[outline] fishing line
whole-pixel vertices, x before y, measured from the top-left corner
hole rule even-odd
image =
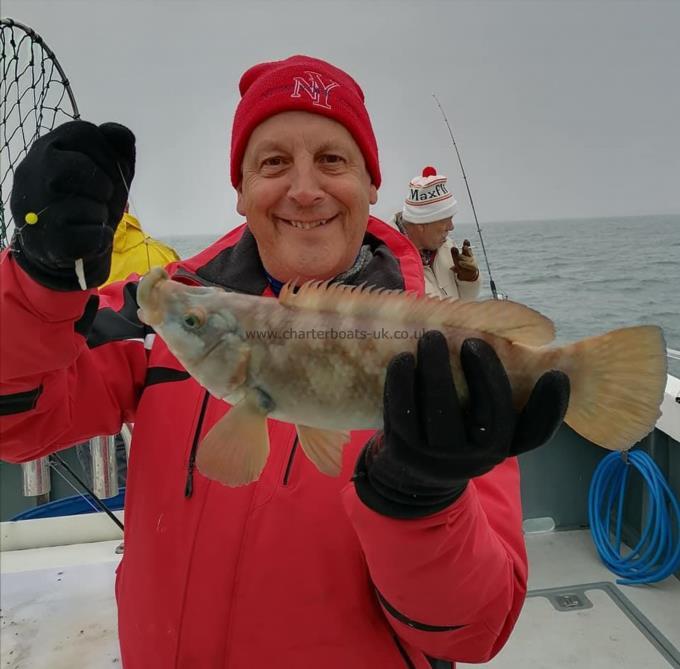
[[[471,192],[460,154],[450,125],[447,117],[436,95],[433,92],[433,96],[442,114],[449,132],[455,150],[465,183],[468,195],[472,209],[483,252],[484,257],[490,281],[490,288],[494,299],[499,299],[499,295],[495,283],[493,279],[489,262],[483,238]]]
[[[129,197],[130,189],[119,163],[117,163],[117,166],[128,196],[128,209],[132,211],[135,218],[139,219],[136,209],[133,202]],[[147,259],[147,271],[150,271],[152,266],[150,257],[149,242],[150,236],[142,228],[141,232],[143,236],[143,242],[145,247]]]
[[[55,462],[50,459],[49,464],[53,471],[71,488],[75,491],[78,496],[83,498],[91,508],[95,511],[99,511],[98,507],[93,503],[93,501],[83,494],[71,481],[57,466]]]
[[[116,525],[124,532],[124,525],[120,521],[106,506],[90,488],[89,488],[63,459],[55,453],[50,455],[50,464],[57,472],[58,470],[54,464],[53,459],[61,465],[82,487],[91,496],[91,500],[86,497],[80,491],[79,495],[91,504],[93,501],[97,508],[107,514]]]

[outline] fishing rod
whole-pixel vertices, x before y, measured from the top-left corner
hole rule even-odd
[[[472,209],[477,229],[480,239],[484,257],[490,281],[490,288],[494,299],[499,299],[497,288],[493,279],[489,262],[483,238],[471,192],[460,154],[450,125],[447,117],[436,95],[433,92],[433,96],[441,112],[446,124],[455,149],[465,183]]]
[[[98,509],[107,514],[112,521],[118,526],[121,531],[124,531],[124,526],[116,516],[111,511],[87,485],[59,455],[52,453],[49,457],[49,463],[58,473],[58,470],[55,465],[55,461],[91,496],[91,501],[80,492],[76,490],[86,501],[93,503]]]

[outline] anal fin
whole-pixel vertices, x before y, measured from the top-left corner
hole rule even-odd
[[[342,468],[342,458],[343,448],[350,440],[349,432],[326,430],[306,426],[296,425],[301,446],[306,455],[322,473],[331,476],[338,476]]]

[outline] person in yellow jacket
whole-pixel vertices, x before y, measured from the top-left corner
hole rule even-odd
[[[120,280],[124,280],[133,273],[144,274],[155,266],[163,266],[181,259],[176,251],[171,247],[153,238],[144,231],[138,219],[129,213],[129,207],[127,207],[114,235],[112,261],[110,275],[101,287]]]

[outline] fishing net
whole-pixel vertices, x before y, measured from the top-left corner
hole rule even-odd
[[[0,67],[1,71],[0,90],[0,250],[7,247],[11,240],[13,223],[9,206],[14,170],[35,140],[41,135],[66,121],[80,118],[74,96],[63,70],[51,50],[34,30],[11,19],[0,19]]]
[[[77,106],[68,81],[54,54],[39,35],[31,28],[8,18],[2,18],[0,24],[0,251],[10,245],[13,232],[13,224],[9,203],[15,169],[38,137],[65,121],[79,118]],[[41,458],[22,465],[24,495],[37,497],[38,501],[47,501],[51,485],[48,470],[49,458]]]

